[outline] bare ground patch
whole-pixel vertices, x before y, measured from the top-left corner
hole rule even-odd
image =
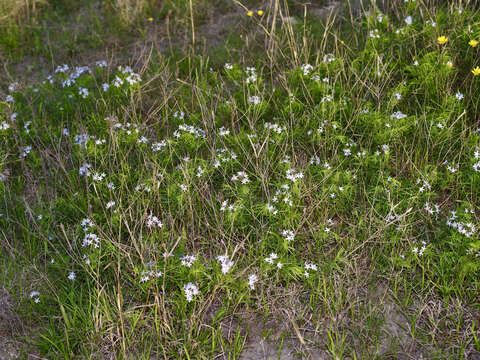
[[[0,359],[7,360],[20,358],[22,350],[25,346],[25,344],[17,340],[16,340],[23,327],[22,322],[13,309],[15,301],[8,290],[4,287],[0,287]]]

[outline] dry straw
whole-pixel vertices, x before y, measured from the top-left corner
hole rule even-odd
[[[0,0],[0,26],[4,26],[16,21],[22,22],[22,23],[30,21],[32,17],[34,17],[40,7],[48,4],[48,0]]]

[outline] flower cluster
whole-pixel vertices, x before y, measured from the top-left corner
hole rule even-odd
[[[234,261],[230,260],[230,258],[226,255],[219,255],[218,257],[217,255],[217,260],[220,262],[223,274],[227,274],[230,270],[233,265],[234,265]]]

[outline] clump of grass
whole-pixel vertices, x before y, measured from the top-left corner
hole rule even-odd
[[[5,51],[5,56],[12,59],[17,58],[21,53],[20,49],[24,43],[25,39],[29,39],[31,44],[33,35],[31,31],[31,27],[37,20],[42,8],[46,8],[49,4],[49,0],[4,0],[0,2],[0,48]]]
[[[148,0],[113,0],[113,5],[116,12],[120,20],[125,26],[129,26],[139,19],[141,16],[145,16],[145,11],[148,7]]]
[[[40,8],[48,4],[48,0],[2,0],[0,3],[0,26],[8,26],[13,22],[17,22],[22,24],[29,23],[37,14]]]
[[[375,7],[342,27],[305,16],[295,24],[289,17],[288,2],[273,1],[270,7],[246,11],[241,19],[245,33],[237,44],[247,50],[234,61],[214,65],[205,54],[190,52],[173,57],[151,51],[142,61],[142,67],[113,66],[104,60],[74,67],[63,64],[39,83],[11,83],[0,103],[0,176],[2,247],[33,272],[24,284],[8,283],[21,302],[24,318],[38,321],[40,335],[34,339],[42,355],[49,358],[100,357],[107,352],[114,357],[182,359],[239,358],[249,338],[242,323],[254,312],[270,322],[257,332],[281,343],[289,329],[307,355],[318,349],[338,359],[371,358],[400,354],[412,357],[462,358],[479,351],[477,313],[478,308],[480,257],[479,228],[480,138],[476,100],[480,94],[474,43],[480,33],[478,11],[454,7],[446,9],[409,0],[382,14]],[[116,3],[127,10],[125,21],[135,23],[136,4]],[[183,19],[192,37],[196,30],[191,10]],[[438,40],[445,33],[449,41]]]

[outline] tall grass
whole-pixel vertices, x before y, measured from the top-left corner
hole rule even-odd
[[[11,24],[12,22],[27,23],[31,21],[33,17],[35,17],[40,7],[48,4],[48,0],[0,0],[0,26],[5,26]]]
[[[476,52],[467,42],[480,34],[479,13],[461,10],[459,1],[451,8],[425,7],[421,1],[403,2],[382,15],[375,6],[340,26],[331,18],[321,20],[291,11],[288,0],[272,0],[264,5],[240,6],[238,58],[212,59],[196,51],[169,57],[151,50],[136,70],[100,62],[74,69],[62,65],[40,84],[11,84],[8,95],[0,104],[1,127],[0,208],[0,250],[17,257],[8,263],[25,276],[24,284],[9,274],[9,286],[21,301],[25,317],[39,322],[36,343],[42,356],[50,358],[238,359],[256,336],[282,343],[293,335],[308,358],[362,359],[385,358],[465,358],[480,349],[478,326],[473,313],[478,307],[480,256],[478,202],[480,198],[480,140],[476,104],[480,89],[471,69],[477,65]],[[147,1],[114,0],[125,24],[132,24],[147,12]],[[193,46],[201,31],[194,19],[197,1],[183,1],[186,11],[178,18]],[[438,45],[439,34],[450,37],[448,44]],[[326,355],[312,356],[320,348]]]
[[[140,16],[144,15],[145,11],[148,6],[148,1],[144,0],[114,0],[114,7],[117,12],[117,15],[123,24],[127,26],[133,24]]]

